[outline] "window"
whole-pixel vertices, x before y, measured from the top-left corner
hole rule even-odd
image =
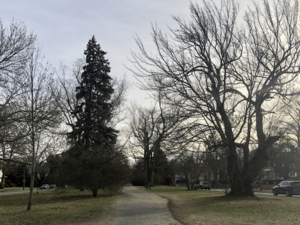
[[[290,167],[292,169],[294,169],[295,168],[295,164],[291,164]]]
[[[291,177],[297,177],[297,173],[295,172],[290,172],[289,175]]]
[[[278,174],[277,177],[278,179],[282,179],[283,178],[282,174]]]

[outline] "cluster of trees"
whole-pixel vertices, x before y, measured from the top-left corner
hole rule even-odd
[[[300,37],[298,19],[298,1],[274,0],[272,5],[268,0],[263,0],[263,10],[257,3],[246,11],[243,24],[238,24],[238,4],[233,0],[222,0],[219,7],[212,2],[204,1],[203,8],[196,4],[190,4],[191,16],[189,21],[174,16],[179,28],[170,31],[170,35],[164,35],[158,27],[153,27],[153,40],[158,54],[148,53],[140,39],[135,40],[141,52],[132,54],[133,68],[129,68],[139,80],[141,89],[149,91],[154,100],[154,104],[146,107],[132,105],[129,110],[130,116],[127,145],[128,154],[138,161],[135,167],[135,173],[143,174],[146,178],[146,184],[154,184],[155,174],[169,179],[174,167],[180,168],[186,179],[196,179],[208,165],[216,164],[211,169],[217,171],[230,186],[230,195],[253,196],[253,186],[260,173],[276,152],[272,146],[285,135],[291,137],[299,150],[299,107],[296,99],[299,92],[295,83],[299,76]],[[10,163],[17,163],[26,167],[30,176],[30,195],[27,209],[31,210],[33,186],[37,170],[47,158],[49,167],[49,177],[59,185],[73,185],[81,189],[89,189],[95,197],[99,188],[117,192],[129,179],[130,171],[124,146],[118,143],[119,132],[115,126],[125,119],[122,113],[127,87],[125,80],[113,79],[109,76],[110,66],[105,53],[97,43],[94,37],[88,42],[84,58],[77,60],[69,73],[66,66],[62,66],[55,77],[55,72],[43,60],[35,35],[28,33],[24,24],[12,22],[10,28],[5,28],[0,22],[0,136],[1,154],[0,158],[3,175],[1,187],[4,187],[6,170]],[[272,122],[275,113],[284,112],[282,118],[276,118],[277,123]]]
[[[159,139],[157,133],[154,137],[161,142],[155,144],[155,139],[151,142],[153,146],[159,146],[167,151],[179,151],[197,149],[209,142],[208,152],[220,149],[224,149],[225,163],[224,174],[230,185],[230,195],[253,196],[253,186],[262,170],[268,163],[272,154],[271,147],[281,138],[289,133],[285,133],[281,130],[286,127],[286,123],[277,123],[275,128],[269,125],[274,113],[280,112],[289,105],[294,97],[299,95],[298,88],[295,84],[298,79],[299,69],[300,36],[298,18],[298,1],[275,0],[271,3],[267,0],[262,1],[262,10],[258,3],[246,11],[243,22],[238,21],[238,4],[233,0],[222,0],[219,7],[210,1],[204,1],[202,8],[196,4],[190,5],[191,15],[190,20],[185,20],[178,17],[173,17],[178,24],[178,28],[170,30],[170,35],[164,35],[160,29],[154,26],[152,36],[157,54],[149,53],[145,48],[141,40],[137,36],[136,41],[140,51],[132,54],[132,60],[134,67],[130,69],[140,81],[140,88],[151,92],[157,101],[161,101],[167,109],[167,116],[179,126],[168,137]],[[148,144],[149,138],[140,139],[134,135],[144,150],[144,159],[147,159]],[[145,138],[149,131],[144,131],[141,122],[139,128],[135,130]],[[151,154],[155,154],[155,150],[150,148]],[[213,135],[215,141],[209,141]],[[171,114],[180,108],[178,113]]]
[[[50,90],[49,85],[53,79],[49,65],[43,63],[43,58],[39,47],[36,42],[36,36],[27,32],[25,25],[21,23],[12,22],[9,28],[4,27],[0,22],[0,31],[1,35],[0,48],[0,90],[1,99],[0,107],[1,157],[1,168],[3,173],[1,187],[2,189],[5,183],[6,171],[10,163],[18,163],[29,167],[30,181],[31,190],[28,205],[28,211],[31,208],[32,194],[34,182],[34,177],[37,163],[49,153],[49,149],[54,149],[52,136],[52,130],[57,128],[59,124],[59,112],[55,106],[55,100],[54,96]]]
[[[118,131],[114,128],[122,119],[120,112],[124,103],[124,99],[127,86],[125,80],[113,80],[109,75],[110,69],[109,62],[105,57],[105,53],[96,42],[94,36],[88,43],[84,59],[77,60],[72,70],[72,74],[67,76],[66,66],[58,71],[56,78],[54,69],[44,62],[41,51],[36,42],[36,36],[27,32],[25,25],[21,23],[12,22],[9,28],[4,27],[0,22],[0,130],[0,168],[3,173],[0,187],[4,188],[6,183],[11,183],[11,181],[6,181],[7,171],[13,174],[20,173],[13,170],[19,165],[26,173],[22,181],[30,180],[30,192],[27,210],[31,210],[33,191],[36,179],[43,180],[48,176],[52,182],[58,181],[61,186],[68,184],[84,189],[90,189],[95,197],[99,188],[111,191],[118,191],[128,180],[130,170],[127,159],[117,141]],[[31,179],[25,178],[29,174]]]

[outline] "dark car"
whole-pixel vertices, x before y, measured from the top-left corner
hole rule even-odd
[[[49,189],[49,185],[47,184],[43,184],[41,187],[41,189]]]
[[[211,187],[209,182],[205,181],[200,184],[201,191],[202,189],[209,190],[210,190]]]
[[[273,195],[276,196],[279,194],[285,194],[286,196],[299,195],[300,195],[300,181],[282,181],[277,185],[273,187]]]
[[[56,185],[54,184],[52,184],[48,187],[51,189],[57,188],[56,187]]]

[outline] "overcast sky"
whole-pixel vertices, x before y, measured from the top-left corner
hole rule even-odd
[[[46,58],[53,66],[57,67],[60,61],[68,65],[82,56],[87,44],[88,40],[94,35],[103,50],[107,52],[106,58],[111,62],[111,77],[122,77],[125,73],[131,83],[134,81],[132,75],[124,66],[124,64],[130,66],[128,59],[131,51],[138,51],[133,36],[138,35],[146,44],[151,42],[151,23],[155,23],[166,32],[167,30],[166,25],[176,27],[171,15],[173,15],[188,19],[190,0],[51,0],[47,1],[41,0],[0,0],[0,17],[4,26],[8,26],[12,20],[25,22],[27,29],[38,36],[38,41],[41,46]],[[134,100],[141,101],[141,96],[145,97],[146,95],[140,94],[132,84],[128,97],[129,100]],[[252,0],[239,0],[241,16],[248,3],[251,5]],[[201,4],[203,1],[192,1]],[[221,0],[216,0],[217,5]]]

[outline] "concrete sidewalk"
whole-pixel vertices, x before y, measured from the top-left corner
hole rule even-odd
[[[168,202],[167,200],[157,195],[137,188],[132,186],[123,188],[123,192],[131,196],[124,198],[120,200],[117,205],[116,211],[112,225],[130,225],[134,224],[153,225],[180,225],[180,223],[174,219],[172,215],[167,206]]]

